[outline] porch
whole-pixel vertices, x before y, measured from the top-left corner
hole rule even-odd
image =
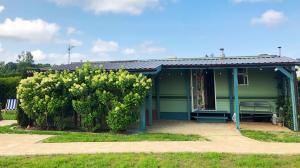
[[[289,68],[278,66],[273,67],[257,67],[215,68],[205,69],[201,68],[183,69],[158,69],[155,73],[146,74],[153,79],[153,86],[141,107],[140,114],[140,129],[145,130],[147,125],[151,126],[154,120],[164,119],[189,120],[195,120],[201,122],[210,122],[214,123],[219,122],[227,122],[235,118],[235,128],[241,129],[240,118],[252,116],[262,117],[267,116],[271,118],[272,115],[277,113],[275,104],[277,97],[276,91],[277,81],[272,77],[275,73],[279,73],[285,76],[288,80],[290,85],[289,90],[292,104],[293,118],[294,125],[293,130],[298,131],[298,122],[296,105],[298,101],[295,94],[295,72],[293,68]],[[251,76],[251,86],[240,86],[240,69],[246,69],[251,71],[258,70],[250,75],[265,74],[257,78]],[[210,75],[208,81],[204,81],[199,80],[202,86],[198,88],[197,78],[203,78],[198,76],[197,72]],[[244,81],[249,82],[248,76],[244,79]],[[178,75],[172,77],[172,72]],[[210,84],[205,86],[205,82]],[[244,105],[246,109],[242,109]],[[268,109],[266,111],[261,109]],[[261,124],[255,124],[259,126]],[[204,79],[206,78],[204,74]]]
[[[197,134],[206,137],[211,140],[215,140],[216,138],[220,140],[223,139],[220,137],[227,138],[239,138],[243,139],[246,137],[242,137],[240,133],[235,127],[235,123],[231,122],[225,123],[200,123],[193,121],[188,121],[168,120],[160,120],[153,122],[152,126],[147,127],[147,132],[164,133],[188,134]],[[266,131],[277,131],[281,132],[285,131],[287,132],[291,131],[288,128],[279,126],[268,122],[241,122],[241,129],[249,130]]]

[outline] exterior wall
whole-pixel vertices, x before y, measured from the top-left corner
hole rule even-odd
[[[239,102],[246,101],[266,101],[272,105],[272,111],[275,112],[276,106],[276,101],[278,94],[277,88],[276,73],[273,68],[258,70],[260,69],[252,69],[248,68],[248,81],[249,79],[248,85],[239,85]],[[228,74],[228,70],[215,70],[216,89],[217,105],[217,111],[225,111],[230,112],[229,87],[228,84],[228,76],[233,74]]]
[[[188,98],[190,91],[190,70],[163,70],[159,76],[160,104],[160,119],[172,119],[187,120],[189,116],[189,112],[191,111],[191,106],[190,97]],[[239,101],[264,101],[269,102],[272,106],[272,111],[275,112],[277,95],[278,94],[277,89],[276,72],[272,69],[265,69],[261,70],[257,69],[248,69],[248,85],[239,86]],[[229,79],[228,75],[232,75],[231,73],[229,74],[227,69],[214,69],[215,78],[216,106],[216,111],[230,113],[229,86]],[[156,99],[155,84],[153,87],[153,109],[156,110]]]
[[[187,92],[187,86],[188,84],[189,85],[189,79],[187,75],[189,75],[188,71],[180,70],[163,70],[160,75],[159,77],[160,83],[159,81],[160,99],[160,118],[163,119],[178,119],[187,120],[188,118],[188,101],[187,97],[189,90]],[[188,85],[188,87],[188,89],[191,88]]]

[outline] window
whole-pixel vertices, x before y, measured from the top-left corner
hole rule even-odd
[[[248,85],[248,73],[247,69],[243,68],[239,68],[238,71],[238,84],[241,85]]]

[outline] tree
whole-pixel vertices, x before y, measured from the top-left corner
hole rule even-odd
[[[20,72],[23,77],[26,77],[27,75],[27,70],[30,69],[34,68],[34,64],[33,55],[32,56],[31,52],[27,51],[23,51],[19,56],[18,54],[17,64],[18,62],[17,71]]]
[[[5,63],[6,62],[2,61],[0,63],[0,73],[4,73],[5,71]]]
[[[34,64],[33,56],[31,52],[27,51],[23,51],[22,53],[18,55],[17,63],[21,64],[25,64],[30,65]]]
[[[16,72],[17,68],[17,64],[12,62],[8,62],[5,66],[6,71],[9,72]]]
[[[15,76],[17,73],[17,64],[12,62],[10,62],[6,64],[4,63],[6,62],[0,62],[0,76],[5,76],[3,77],[10,76]]]

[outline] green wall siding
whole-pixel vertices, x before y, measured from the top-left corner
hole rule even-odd
[[[224,70],[215,70],[214,72],[215,78],[215,82],[216,88],[215,86],[216,98],[216,110],[223,111],[231,112],[230,111],[229,91],[228,80],[228,75],[229,75],[226,69],[222,69]]]
[[[164,119],[168,119],[168,114],[170,115],[169,119],[177,118],[179,116],[185,116],[190,109],[188,109],[187,92],[186,86],[188,82],[185,81],[190,78],[190,71],[182,70],[163,70],[159,76],[160,104],[160,109],[161,115]],[[276,72],[272,69],[265,69],[261,70],[257,69],[248,69],[248,75],[249,85],[239,86],[239,101],[266,101],[272,105],[272,109],[274,112],[276,107],[277,89]],[[215,85],[216,93],[216,111],[225,111],[230,112],[229,90],[228,81],[228,75],[232,75],[231,73],[229,74],[227,69],[214,69],[215,79]],[[155,98],[156,93],[154,88],[153,93],[153,109],[157,108],[156,107]]]
[[[160,76],[160,95],[163,96],[186,96],[185,81],[185,73],[182,71],[171,70],[167,71],[163,71],[161,75]]]
[[[186,80],[186,75],[189,75],[185,72],[187,71],[179,70],[164,70],[160,75],[160,105],[160,111],[163,113],[170,113],[170,114],[175,112],[178,113],[186,113],[188,112],[187,107],[187,101]]]
[[[248,68],[248,81],[249,79],[248,85],[239,85],[239,98],[240,102],[243,101],[265,101],[269,102],[272,106],[272,110],[275,111],[277,94],[278,94],[277,89],[276,73],[273,68],[258,70],[260,69],[252,69]],[[228,76],[233,74],[228,74],[227,70],[215,70],[216,89],[217,105],[217,110],[223,110],[230,112],[229,101]]]

